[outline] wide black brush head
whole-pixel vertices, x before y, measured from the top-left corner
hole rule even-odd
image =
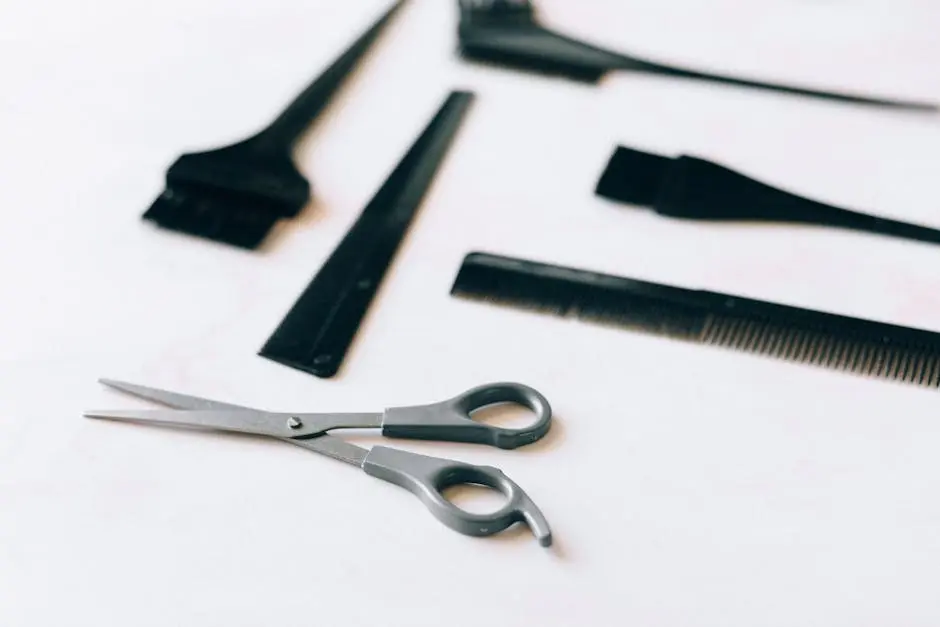
[[[625,147],[617,146],[597,184],[595,191],[597,195],[621,202],[640,206],[654,207],[660,194],[666,171],[672,162],[670,158]]]
[[[288,155],[263,149],[249,141],[211,151],[184,154],[167,171],[165,191],[142,217],[164,228],[249,249],[258,248],[278,220],[295,217],[310,200],[310,183],[297,169]]]
[[[250,250],[258,248],[279,219],[276,212],[264,210],[257,202],[247,200],[244,196],[228,192],[183,185],[166,188],[145,213],[143,218],[169,230]]]
[[[231,146],[211,151],[183,154],[169,169],[166,176],[168,185],[197,185],[205,188],[241,194],[267,202],[283,218],[295,217],[309,201],[311,190],[309,182],[297,169],[288,153],[255,147],[251,142],[242,142]]]

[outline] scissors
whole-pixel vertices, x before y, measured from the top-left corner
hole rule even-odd
[[[291,413],[269,412],[109,379],[101,379],[100,383],[128,394],[168,406],[173,409],[86,411],[84,417],[157,424],[196,427],[274,437],[361,468],[369,475],[402,487],[415,494],[438,520],[457,532],[471,536],[491,536],[519,522],[526,523],[541,545],[551,546],[552,534],[545,517],[525,492],[499,469],[417,454],[383,446],[365,449],[328,434],[329,430],[379,428],[385,437],[475,443],[510,449],[530,444],[542,438],[551,429],[552,411],[546,398],[536,390],[518,383],[504,382],[478,386],[446,401],[426,405],[391,408],[379,413]],[[443,496],[442,489],[463,484],[483,485],[501,492],[508,499],[503,508],[488,514],[474,514],[456,507]],[[511,403],[527,408],[536,414],[536,422],[520,429],[501,428],[474,421],[470,416],[475,410],[502,403]]]

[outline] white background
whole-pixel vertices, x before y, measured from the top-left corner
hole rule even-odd
[[[380,0],[163,0],[159,2],[4,0],[0,29],[0,626],[362,625],[927,626],[940,622],[940,404],[932,391],[452,299],[448,293],[463,255],[485,250],[929,328],[940,328],[940,247],[831,230],[681,223],[594,197],[593,186],[617,143],[667,154],[698,154],[813,198],[901,219],[939,225],[940,119],[635,75],[612,76],[596,87],[463,64],[455,56],[456,6],[449,0],[412,0],[298,153],[298,162],[313,184],[317,200],[258,252],[245,252],[155,229],[139,217],[162,188],[164,170],[179,153],[228,143],[260,127],[386,7]],[[83,409],[144,406],[95,383],[106,376],[269,409],[362,411],[439,400],[483,382],[512,379],[538,387],[553,403],[557,423],[547,441],[525,450],[395,441],[392,446],[501,467],[537,500],[554,528],[556,547],[542,550],[524,528],[489,539],[470,539],[442,526],[408,493],[337,462],[279,442],[85,420]],[[701,69],[888,96],[940,100],[940,10],[934,0],[712,0],[540,0],[545,22],[611,47]],[[327,382],[264,360],[256,352],[451,88],[470,88],[479,95],[407,238],[339,378]]]

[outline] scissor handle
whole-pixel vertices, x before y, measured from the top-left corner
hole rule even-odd
[[[500,470],[489,466],[477,466],[375,445],[367,455],[362,466],[368,474],[403,487],[417,496],[437,519],[455,531],[470,536],[489,536],[505,530],[517,522],[525,522],[543,547],[549,547],[552,541],[551,530],[543,514],[523,490]],[[488,514],[473,514],[459,508],[447,500],[441,491],[447,488],[464,484],[484,485],[497,490],[507,497],[507,503],[498,511]]]
[[[523,384],[508,382],[501,382],[479,386],[443,402],[427,405],[386,409],[382,427],[383,435],[390,437],[488,444],[503,449],[513,449],[539,440],[550,430],[552,411],[548,400],[536,390]],[[529,409],[535,413],[537,419],[532,425],[517,429],[497,427],[474,421],[471,415],[475,410],[502,403],[513,403]]]

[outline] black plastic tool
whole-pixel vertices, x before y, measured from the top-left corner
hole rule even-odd
[[[466,257],[451,290],[453,296],[481,300],[564,317],[570,317],[681,340],[726,347],[730,349],[857,374],[930,387],[940,387],[940,333],[738,297],[727,294],[681,288],[527,260],[474,252]]]
[[[367,206],[261,350],[261,356],[322,378],[330,378],[336,374],[421,202],[448,150],[474,97],[469,91],[452,91],[437,113]]]
[[[596,194],[615,201],[652,208],[656,213],[674,218],[711,221],[748,221],[809,224],[861,231],[925,242],[940,243],[940,230],[878,217],[832,206],[796,195],[755,180],[735,171],[710,161],[687,155],[671,158],[618,145],[597,184]]]
[[[936,103],[910,102],[823,91],[779,84],[774,84],[673,67],[604,49],[545,28],[538,22],[535,9],[530,0],[459,0],[460,18],[458,33],[460,55],[469,60],[514,67],[594,83],[608,72],[617,70],[640,72],[680,78],[693,79],[723,84],[851,103],[936,112],[940,109]]]
[[[399,0],[312,83],[268,126],[254,135],[229,146],[203,152],[183,154],[167,171],[165,189],[142,217],[164,228],[246,249],[257,249],[278,220],[294,218],[310,200],[309,181],[298,171],[293,160],[293,150],[296,142],[314,120],[325,108],[398,9],[406,0]]]

